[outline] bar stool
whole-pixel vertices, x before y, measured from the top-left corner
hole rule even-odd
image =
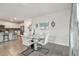
[[[0,43],[4,42],[3,41],[3,38],[4,32],[0,32]]]
[[[3,40],[3,42],[9,41],[9,31],[4,31]]]

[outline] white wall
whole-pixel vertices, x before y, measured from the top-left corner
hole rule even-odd
[[[5,28],[19,28],[19,24],[9,22],[5,21],[0,21],[0,25],[5,25]]]
[[[38,17],[32,19],[33,21],[33,26],[35,26],[35,24],[39,24],[40,22],[49,21],[49,31],[50,33],[49,42],[58,44],[62,45],[69,46],[69,28],[70,14],[70,9],[66,9],[68,10],[63,10],[59,11],[46,15]],[[50,23],[51,23],[52,20],[56,21],[55,22],[55,26],[56,27],[52,28]],[[39,31],[39,26],[38,29]]]
[[[24,20],[24,25],[23,23],[24,27],[24,31],[25,33],[27,29],[28,31],[29,24],[30,26],[32,22],[31,19],[26,19],[28,20]]]
[[[24,20],[24,24],[21,25],[24,25],[24,35],[22,36],[23,44],[24,45],[28,46],[32,43],[28,40],[31,40],[26,37],[29,36],[31,34],[28,28],[29,26],[30,24],[31,26],[32,21],[31,23],[31,19],[26,19],[28,20]]]

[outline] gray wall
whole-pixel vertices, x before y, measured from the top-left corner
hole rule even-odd
[[[49,42],[58,44],[62,45],[69,46],[69,28],[70,14],[70,9],[67,9],[59,11],[46,15],[37,17],[32,19],[33,25],[34,28],[35,26],[35,25],[40,23],[41,22],[49,22],[49,31],[50,35],[49,38]],[[55,21],[55,26],[53,29],[51,26],[51,21],[55,20],[53,21]],[[39,26],[37,29],[35,27],[36,32],[38,30],[40,30]]]

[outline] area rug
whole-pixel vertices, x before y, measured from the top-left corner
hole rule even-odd
[[[22,55],[27,56],[31,54],[34,50],[31,48],[27,48],[29,49],[26,49],[22,52],[21,53]]]
[[[43,49],[39,50],[40,51],[35,51],[31,48],[29,48],[25,50],[21,53],[23,57],[24,56],[68,56],[69,54],[69,47],[61,45],[50,43],[47,44],[47,45],[42,48],[45,48],[49,50],[48,54],[47,52],[46,54],[47,50]]]

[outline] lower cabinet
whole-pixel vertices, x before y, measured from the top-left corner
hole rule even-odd
[[[5,33],[0,32],[0,42],[3,42],[3,34]]]

